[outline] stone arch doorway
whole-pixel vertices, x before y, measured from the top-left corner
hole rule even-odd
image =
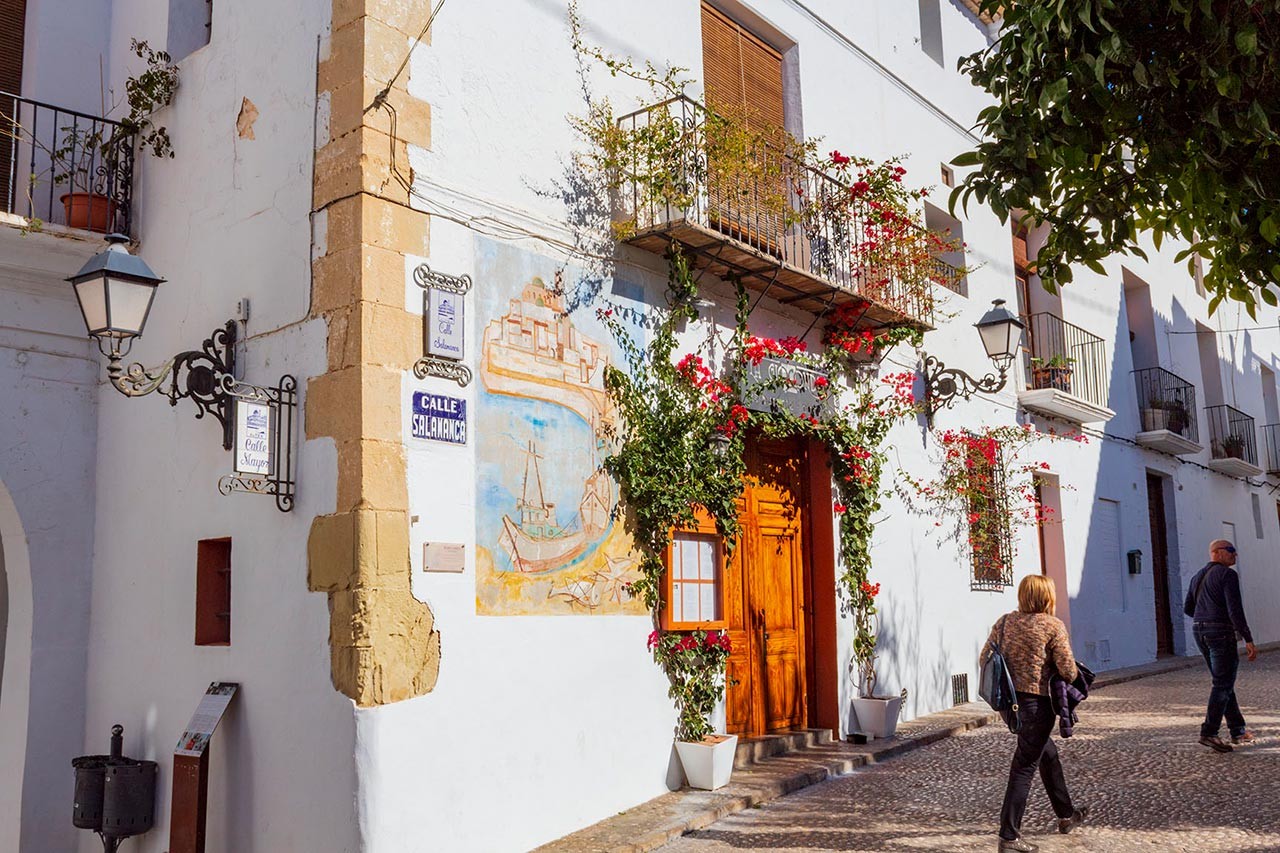
[[[23,779],[26,761],[32,629],[32,596],[29,557],[25,535],[15,504],[4,484],[0,481],[0,766],[5,767],[6,784],[0,787],[0,850],[18,850],[22,810]]]

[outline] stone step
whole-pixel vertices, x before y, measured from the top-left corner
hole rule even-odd
[[[734,763],[734,769],[744,769],[765,759],[832,743],[834,739],[832,730],[814,728],[775,733],[758,737],[740,738],[737,745]]]

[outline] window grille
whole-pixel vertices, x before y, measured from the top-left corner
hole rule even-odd
[[[982,450],[971,446],[968,452],[969,503],[968,536],[971,559],[971,589],[981,591],[999,591],[1012,584],[1013,566],[1013,534],[1010,516],[1012,510],[1007,481],[1003,449],[999,443],[994,443],[993,458],[989,458]]]
[[[962,674],[954,674],[951,678],[953,707],[969,703],[970,699],[968,677],[968,673]]]

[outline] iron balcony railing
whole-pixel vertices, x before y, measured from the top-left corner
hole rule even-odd
[[[97,231],[129,233],[132,204],[132,192],[136,130],[121,123],[0,91],[0,210],[34,221],[46,222]]]
[[[1099,406],[1107,407],[1109,393],[1106,351],[1104,339],[1047,312],[1041,312],[1025,317],[1027,346],[1030,357],[1028,361],[1028,387],[1032,389],[1053,388]]]
[[[852,186],[814,168],[761,135],[743,144],[740,133],[732,144],[721,147],[716,141],[730,123],[689,98],[677,97],[621,117],[617,126],[630,143],[624,146],[629,161],[612,164],[621,172],[615,222],[623,232],[640,233],[662,229],[680,220],[722,234],[846,292],[864,296],[916,320],[932,324],[934,307],[932,283],[958,290],[961,273],[931,250],[937,239],[916,223],[884,223],[883,216],[854,198]],[[732,153],[718,156],[715,151],[729,148]]]
[[[1265,458],[1265,469],[1268,474],[1280,474],[1280,423],[1262,426],[1262,430]]]
[[[1234,458],[1243,460],[1252,465],[1257,465],[1257,451],[1254,419],[1228,404],[1205,407],[1208,419],[1211,454],[1213,459],[1223,459]]]
[[[1161,367],[1133,370],[1140,420],[1140,430],[1144,432],[1167,430],[1195,442],[1199,442],[1195,387],[1175,374]]]

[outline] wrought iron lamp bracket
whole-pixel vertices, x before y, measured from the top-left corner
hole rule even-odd
[[[923,367],[926,401],[926,415],[931,425],[934,414],[940,409],[951,407],[957,398],[968,399],[977,393],[996,394],[1007,385],[1008,369],[1004,368],[976,379],[960,368],[947,368],[939,358],[930,355],[925,358]]]
[[[231,450],[232,443],[231,401],[235,384],[235,347],[237,336],[235,320],[229,320],[224,326],[214,331],[203,343],[201,350],[192,350],[179,353],[158,366],[149,368],[137,362],[123,368],[121,360],[129,348],[103,350],[109,361],[107,371],[110,382],[120,393],[128,397],[141,397],[159,391],[175,408],[181,399],[188,398],[196,405],[196,418],[211,414],[223,427],[223,449]],[[162,387],[168,379],[168,388]]]
[[[430,289],[435,289],[458,295],[466,295],[472,289],[472,279],[467,275],[454,276],[433,270],[426,263],[418,265],[414,270],[413,277],[415,282],[423,291],[424,339],[424,351],[426,347],[426,319],[429,308],[428,302]],[[422,379],[432,376],[457,382],[459,386],[465,387],[472,381],[473,375],[471,369],[460,361],[424,352],[412,367],[415,378]]]

